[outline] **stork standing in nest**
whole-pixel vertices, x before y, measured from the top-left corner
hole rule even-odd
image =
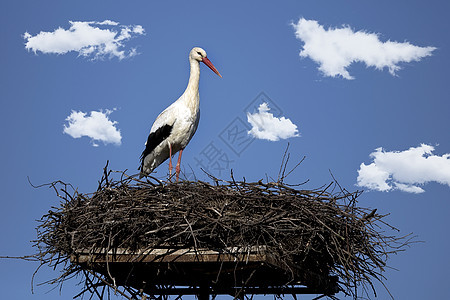
[[[176,180],[178,181],[179,177],[182,152],[189,142],[197,129],[200,115],[199,106],[199,90],[200,62],[204,63],[214,72],[221,77],[221,75],[208,58],[206,52],[202,48],[196,47],[189,52],[190,72],[189,82],[186,89],[179,99],[177,100],[168,107],[157,117],[152,126],[146,144],[146,146],[141,156],[140,178],[148,175],[169,157],[169,176],[171,177],[173,168],[172,161],[172,156],[179,151],[178,161],[176,167]]]

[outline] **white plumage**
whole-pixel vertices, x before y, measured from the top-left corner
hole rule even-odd
[[[213,71],[218,75],[222,77],[207,57],[205,50],[201,48],[196,47],[191,50],[189,55],[190,69],[190,75],[188,84],[186,89],[179,99],[177,100],[168,107],[157,117],[152,126],[146,143],[146,147],[141,156],[140,177],[148,175],[169,157],[169,175],[172,171],[172,163],[171,158],[175,153],[179,151],[178,161],[176,167],[176,179],[179,180],[181,157],[183,150],[187,145],[196,131],[199,121],[200,112],[199,109],[199,92],[200,62],[204,63]]]

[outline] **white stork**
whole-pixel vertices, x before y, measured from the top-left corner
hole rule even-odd
[[[152,126],[147,140],[145,149],[141,154],[140,178],[149,174],[169,157],[169,177],[172,173],[172,155],[179,151],[178,161],[176,167],[176,180],[179,180],[180,167],[182,152],[193,136],[197,128],[200,114],[199,109],[199,90],[200,62],[204,63],[214,72],[221,77],[221,75],[207,57],[206,51],[199,47],[195,47],[189,52],[190,72],[189,82],[186,89],[179,99],[173,103],[162,112],[157,117]]]

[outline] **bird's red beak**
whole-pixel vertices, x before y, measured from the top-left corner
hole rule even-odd
[[[214,66],[210,60],[206,57],[205,56],[202,60],[202,62],[206,64],[212,71],[222,78],[221,74],[219,72]]]

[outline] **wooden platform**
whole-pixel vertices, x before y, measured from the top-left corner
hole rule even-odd
[[[332,276],[311,278],[311,274],[302,278],[293,277],[284,267],[277,264],[276,260],[266,254],[264,247],[253,247],[249,249],[230,248],[225,251],[219,251],[207,249],[176,249],[162,248],[131,252],[121,249],[106,251],[102,250],[94,251],[86,249],[79,250],[76,255],[71,255],[71,261],[85,268],[102,274],[108,278],[114,278],[115,283],[119,286],[123,285],[132,287],[151,295],[204,295],[200,299],[208,299],[207,295],[227,294],[235,296],[247,294],[324,294],[331,295],[337,293],[337,278]]]

